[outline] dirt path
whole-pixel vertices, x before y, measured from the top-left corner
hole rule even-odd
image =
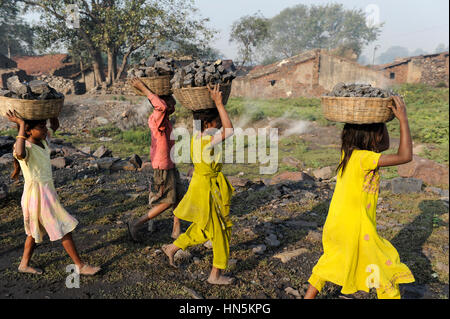
[[[304,295],[311,270],[322,253],[321,236],[334,186],[333,182],[285,182],[270,186],[252,184],[238,188],[232,202],[233,238],[228,272],[236,277],[236,284],[231,287],[215,287],[205,282],[211,266],[212,250],[202,245],[188,249],[188,254],[178,261],[180,269],[170,268],[160,246],[171,242],[170,233],[172,222],[171,212],[166,212],[157,218],[154,232],[150,233],[143,229],[141,233],[142,243],[134,243],[129,240],[125,224],[131,217],[146,213],[150,172],[117,172],[80,168],[73,169],[67,168],[55,171],[55,186],[63,204],[80,222],[74,237],[82,256],[90,263],[102,266],[103,272],[92,278],[81,278],[80,288],[66,288],[67,267],[71,262],[58,242],[45,241],[37,247],[32,264],[46,270],[42,277],[20,274],[16,271],[22,252],[25,238],[20,201],[23,184],[9,184],[9,170],[1,169],[0,182],[8,180],[9,196],[0,202],[0,298],[194,298],[194,292],[204,298],[260,298],[295,299],[290,291],[297,291],[300,296]],[[394,195],[384,191],[380,195],[377,220],[380,235],[392,242],[398,250],[402,261],[410,267],[416,279],[416,283],[401,286],[403,298],[448,298],[448,261],[449,219],[448,209],[436,194],[425,193]],[[78,134],[83,130],[98,126],[101,117],[112,124],[129,105],[130,101],[115,101],[109,97],[95,98],[95,102],[77,97],[67,99],[66,114],[62,118],[63,125]],[[298,136],[311,144],[310,148],[339,148],[341,130],[334,126],[323,127],[313,124],[308,131]],[[328,283],[319,298],[342,298],[339,287]],[[375,299],[375,291],[345,297]],[[286,258],[290,254],[295,255],[290,260],[274,257],[280,254]],[[182,223],[182,230],[187,229],[188,223]],[[391,148],[399,141],[392,139]]]

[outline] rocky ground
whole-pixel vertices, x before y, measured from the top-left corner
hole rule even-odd
[[[89,130],[96,126],[123,122],[123,115],[133,103],[134,96],[122,101],[106,97],[93,99],[77,97],[65,104],[65,116],[60,119],[65,133],[52,140],[51,144],[56,188],[62,203],[80,223],[73,235],[83,258],[90,263],[103,266],[102,272],[94,278],[81,278],[80,288],[67,289],[65,285],[68,274],[65,269],[71,262],[59,242],[46,241],[37,247],[32,264],[45,270],[42,276],[24,275],[17,272],[25,238],[20,201],[24,181],[13,183],[8,176],[12,169],[10,156],[0,154],[0,298],[274,298],[291,299],[303,297],[312,268],[322,253],[321,235],[334,185],[332,169],[327,167],[317,170],[301,166],[295,156],[285,156],[279,161],[298,168],[265,179],[247,178],[243,173],[228,177],[237,190],[230,209],[234,224],[228,273],[236,277],[236,283],[230,287],[212,286],[205,282],[211,266],[212,250],[208,244],[190,248],[187,252],[177,254],[178,270],[171,268],[161,250],[162,245],[171,242],[172,213],[168,211],[158,217],[151,232],[144,228],[140,234],[143,243],[130,242],[125,224],[132,216],[140,216],[147,211],[148,189],[152,169],[146,156],[119,156],[108,151],[107,147],[86,148],[68,140],[75,135],[82,139],[90,139]],[[403,298],[448,298],[448,242],[449,238],[448,189],[432,187],[416,179],[401,179],[383,183],[377,210],[377,225],[380,235],[389,240],[398,250],[402,261],[410,267],[416,279],[415,283],[401,286]],[[332,133],[333,127],[315,128],[300,136],[318,147],[337,148],[339,136]],[[350,296],[341,295],[338,286],[328,283],[319,298],[376,298],[375,290],[368,293],[360,292]],[[0,149],[8,147],[13,140],[4,137],[0,142]],[[0,121],[0,129],[6,129],[6,123]],[[188,177],[182,173],[183,180],[188,184]],[[188,227],[188,223],[182,223],[183,231]]]

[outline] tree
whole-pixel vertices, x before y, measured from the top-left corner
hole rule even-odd
[[[435,52],[435,53],[439,53],[444,52],[449,50],[448,46],[447,46],[443,43],[441,43],[436,47]]]
[[[142,48],[155,49],[160,42],[169,40],[178,41],[182,40],[186,41],[200,39],[204,41],[208,41],[212,33],[205,25],[208,20],[195,17],[196,9],[189,0],[93,0],[89,2],[85,0],[78,1],[80,27],[75,29],[66,28],[66,11],[67,5],[74,2],[67,0],[19,0],[27,5],[30,9],[41,12],[43,19],[43,24],[39,28],[41,46],[51,47],[64,45],[68,48],[74,41],[82,41],[92,61],[95,76],[100,82],[110,84],[119,79],[128,62],[130,55]],[[102,52],[107,56],[108,72],[105,79],[103,69]],[[117,70],[117,62],[118,56],[123,56],[120,66]]]
[[[34,31],[32,27],[22,22],[19,16],[19,9],[13,0],[0,0],[0,37],[5,44],[5,46],[0,46],[0,53],[6,55],[10,58],[14,55],[20,55],[33,54],[33,37]]]
[[[369,58],[365,55],[360,55],[357,62],[362,65],[367,65],[371,62],[369,62]]]
[[[239,58],[242,60],[241,65],[245,65],[247,63],[251,64],[253,59],[254,50],[263,43],[263,41],[267,39],[269,35],[269,26],[268,19],[264,18],[259,12],[251,16],[247,15],[234,22],[231,29],[230,39],[229,43],[236,42],[239,48]]]
[[[427,52],[421,48],[418,48],[409,54],[411,54],[411,56],[417,56],[427,54]]]
[[[393,46],[389,48],[383,53],[378,56],[377,61],[380,64],[384,64],[393,62],[396,58],[407,57],[409,56],[409,51],[407,48],[399,46]]]
[[[269,51],[279,58],[288,58],[308,50],[319,48],[330,50],[338,48],[351,48],[356,55],[360,55],[364,46],[376,40],[380,34],[383,24],[367,26],[365,14],[361,9],[345,10],[342,4],[313,5],[309,7],[305,5],[301,4],[284,10],[270,20],[270,30]]]

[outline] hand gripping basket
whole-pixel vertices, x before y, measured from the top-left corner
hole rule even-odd
[[[41,120],[53,118],[58,117],[61,111],[62,107],[64,103],[64,98],[60,99],[42,100],[28,100],[4,97],[0,97],[0,115],[5,116],[9,110],[16,111],[21,118],[31,120]]]
[[[325,118],[331,121],[355,124],[361,124],[384,123],[391,121],[394,117],[393,111],[386,106],[395,104],[394,103],[392,98],[377,98],[355,97],[335,97],[323,96],[321,98],[322,110]]]
[[[215,108],[216,106],[209,93],[207,86],[202,87],[182,88],[173,90],[175,97],[180,104],[185,107],[194,111],[197,110],[204,109]],[[219,89],[222,93],[222,101],[225,106],[230,96],[232,84],[224,84],[219,86]]]
[[[150,77],[142,77],[138,78],[152,91],[152,93],[156,94],[160,96],[167,95],[171,95],[172,93],[171,85],[170,81],[172,77],[173,76],[167,75],[166,76]],[[133,87],[130,82],[130,85],[135,93],[138,95],[144,96],[144,94],[139,90],[134,87]]]

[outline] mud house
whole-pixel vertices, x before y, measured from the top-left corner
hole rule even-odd
[[[392,63],[374,66],[374,69],[382,72],[397,84],[406,83],[424,83],[435,86],[438,85],[442,85],[449,86],[449,51],[440,53],[424,55],[408,57],[397,59]]]
[[[239,77],[233,82],[232,95],[236,97],[259,98],[277,98],[298,97],[302,96],[311,97],[317,97],[332,90],[336,83],[341,82],[349,82],[368,83],[378,87],[385,87],[391,84],[392,81],[383,73],[361,65],[349,59],[334,55],[325,50],[315,49],[269,65],[256,67],[245,76]]]

